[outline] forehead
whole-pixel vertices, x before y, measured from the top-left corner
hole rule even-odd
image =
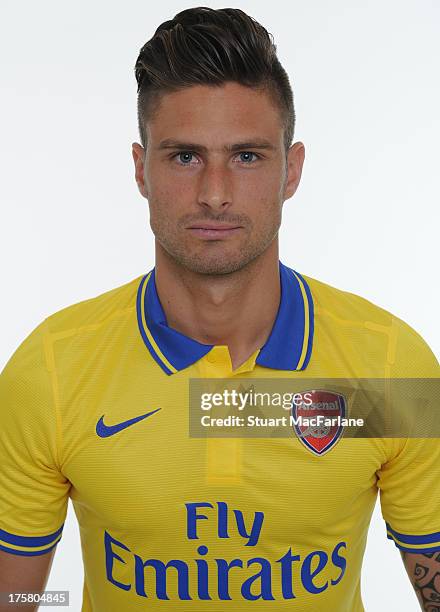
[[[283,126],[280,110],[275,104],[272,97],[267,91],[253,89],[234,82],[228,82],[220,86],[202,85],[189,86],[178,91],[163,94],[156,105],[151,119],[146,126],[148,140],[157,141],[167,137],[192,137],[196,134],[200,137],[210,137],[220,140],[230,140],[230,136],[258,136],[267,138],[277,142],[282,138]]]

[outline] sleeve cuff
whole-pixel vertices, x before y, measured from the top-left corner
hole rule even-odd
[[[440,551],[440,531],[422,535],[411,535],[400,533],[392,529],[390,525],[386,522],[387,534],[387,538],[394,541],[395,545],[401,550],[407,552],[422,553],[426,553]]]
[[[40,555],[50,551],[55,547],[61,538],[64,525],[64,524],[55,532],[45,536],[20,536],[7,531],[0,529],[0,549],[9,553],[25,556],[31,556]]]

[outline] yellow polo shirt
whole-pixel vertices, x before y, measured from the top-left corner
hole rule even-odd
[[[0,375],[0,549],[19,555],[39,555],[52,549],[61,539],[69,496],[79,523],[85,573],[82,612],[106,612],[126,610],[188,610],[200,612],[238,611],[251,609],[348,612],[361,612],[360,573],[369,523],[378,491],[388,536],[401,550],[440,551],[440,444],[438,439],[345,438],[341,436],[323,453],[306,446],[292,428],[292,435],[279,438],[198,438],[189,436],[188,391],[191,379],[298,379],[310,377],[414,377],[439,378],[439,363],[422,338],[403,321],[364,299],[302,275],[280,262],[281,302],[268,342],[233,371],[227,346],[204,345],[168,327],[155,285],[155,270],[96,297],[65,308],[46,318],[20,345]]]

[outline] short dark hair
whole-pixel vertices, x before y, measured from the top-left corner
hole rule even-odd
[[[173,19],[163,22],[152,37],[141,49],[135,65],[135,74],[138,86],[137,110],[139,131],[142,147],[146,148],[147,142],[145,124],[153,115],[162,94],[180,90],[191,85],[207,85],[218,86],[231,81],[253,88],[267,91],[280,110],[284,128],[284,144],[286,151],[290,146],[294,135],[295,119],[293,95],[288,76],[277,57],[273,36],[259,23],[240,9],[232,8],[214,9],[206,7],[197,7],[184,10],[176,14]]]

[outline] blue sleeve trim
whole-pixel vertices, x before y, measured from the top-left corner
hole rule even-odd
[[[440,532],[435,532],[430,534],[422,535],[408,535],[400,533],[392,529],[388,523],[386,523],[387,530],[393,535],[400,541],[406,544],[427,544],[440,542]],[[388,537],[389,539],[393,539],[389,534]]]
[[[0,550],[13,554],[23,556],[32,556],[41,555],[46,553],[52,550],[57,545],[59,541],[47,548],[41,550],[35,551],[23,551],[15,549],[10,548],[0,545]]]
[[[47,544],[52,544],[53,540],[59,536],[62,532],[65,523],[55,532],[46,536],[19,536],[6,531],[0,529],[0,540],[9,544],[20,546],[33,547],[38,547],[43,546]],[[22,553],[25,554],[35,554],[33,553]]]
[[[392,540],[395,544],[397,548],[405,552],[416,553],[422,554],[427,553],[436,552],[440,552],[440,544],[436,546],[432,547],[422,548],[417,548],[417,549],[406,547],[400,545],[396,542],[389,535],[388,538]]]

